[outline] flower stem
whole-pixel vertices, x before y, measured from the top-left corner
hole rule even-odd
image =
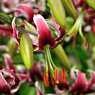
[[[52,75],[55,67],[56,67],[54,63],[53,62],[49,48],[49,45],[47,45],[46,47],[45,45],[44,52],[45,50],[45,54],[46,66],[46,70],[48,70],[48,66]]]
[[[57,55],[60,60],[64,65],[64,68],[68,70],[69,72],[70,68],[70,65],[71,61],[70,63],[69,59],[61,45],[58,45],[57,47],[53,49],[55,54]]]
[[[63,8],[61,0],[47,0],[48,2],[48,4],[54,17],[55,17],[55,19],[60,25],[63,29],[66,28],[66,23],[65,18],[66,20],[65,12],[64,8]]]
[[[69,14],[76,20],[78,16],[77,10],[75,8],[73,4],[72,0],[62,0],[62,2],[64,6],[68,13]]]

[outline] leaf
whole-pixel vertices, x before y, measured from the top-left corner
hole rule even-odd
[[[12,17],[11,16],[6,14],[7,13],[0,12],[0,22],[6,24],[11,24],[12,20]]]
[[[72,27],[68,33],[67,31],[67,35],[73,37],[71,36],[75,36],[79,31],[79,30],[83,23],[83,14],[80,14],[76,21]]]
[[[62,2],[59,0],[54,1],[56,0],[48,0],[48,3],[53,15],[58,23],[59,23],[62,28],[65,28],[66,21],[65,20],[66,16],[65,18],[65,11],[62,5]]]
[[[26,83],[24,83],[20,88],[19,93],[18,91],[18,95],[36,95],[36,91],[35,87],[30,86]]]
[[[95,0],[86,0],[86,2],[91,8],[95,9]]]
[[[32,65],[33,61],[33,54],[32,41],[29,36],[29,35],[25,33],[26,34],[22,34],[20,41],[20,52],[25,65],[27,68],[28,69],[30,69]]]
[[[74,6],[72,0],[62,0],[62,2],[64,6],[64,7],[68,13],[70,15],[75,19],[77,19],[78,15],[77,11]]]

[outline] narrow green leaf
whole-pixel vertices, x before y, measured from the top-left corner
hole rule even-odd
[[[79,28],[82,26],[83,22],[83,14],[81,14],[77,19],[75,23],[72,28],[71,28],[69,32],[67,32],[67,35],[71,37],[74,36],[79,32]]]
[[[62,5],[62,2],[59,0],[54,1],[56,0],[48,0],[48,3],[52,13],[56,20],[60,25],[62,28],[65,28],[66,23],[65,18],[66,18],[65,15],[65,11]]]
[[[30,69],[32,65],[33,61],[33,54],[32,41],[27,33],[23,34],[22,35],[20,41],[20,52],[25,65],[27,68],[28,69]]]
[[[86,3],[91,7],[94,9],[95,9],[95,0],[86,0]]]
[[[71,15],[75,20],[78,16],[77,11],[74,6],[72,2],[72,0],[62,0],[62,2],[64,6],[64,7],[69,15]]]

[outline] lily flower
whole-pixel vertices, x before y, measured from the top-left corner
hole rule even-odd
[[[77,77],[75,81],[70,88],[70,91],[73,93],[82,93],[86,92],[86,91],[88,87],[88,82],[86,78],[85,74],[79,71]]]
[[[4,66],[1,70],[0,68],[0,92],[3,93],[13,94],[14,93],[19,89],[20,85],[20,81],[17,75],[16,75],[14,66],[12,65],[12,61],[10,56],[7,54],[4,55],[4,60],[5,68]]]
[[[48,25],[45,20],[41,15],[34,15],[33,19],[35,24],[36,25],[39,37],[39,48],[41,49],[45,48],[43,47],[48,44],[52,47],[54,47],[55,43],[54,38],[53,38],[49,29]]]
[[[43,49],[45,47],[43,46],[50,45],[51,48],[55,47],[57,44],[58,39],[59,40],[61,36],[61,32],[63,31],[57,31],[58,34],[58,36],[54,37],[53,33],[51,33],[56,31],[54,31],[52,31],[51,27],[49,27],[49,26],[43,17],[39,14],[38,15],[34,15],[33,20],[36,26],[38,33],[38,39],[39,49]],[[58,30],[56,29],[58,28],[52,25],[54,27],[55,27],[56,30]],[[60,36],[59,36],[59,35],[60,35]]]
[[[0,71],[0,92],[3,93],[14,93],[18,90],[19,86],[17,85],[19,85],[19,81],[18,77],[14,74],[12,74],[10,70],[2,69]]]

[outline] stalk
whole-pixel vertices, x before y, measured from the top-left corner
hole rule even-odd
[[[48,0],[48,3],[52,13],[55,18],[55,19],[60,25],[63,29],[66,27],[66,20],[65,22],[66,18],[65,15],[65,11],[62,5],[62,2],[59,0]]]
[[[46,65],[46,69],[47,71],[49,66],[50,70],[50,71],[53,76],[54,70],[55,66],[56,67],[52,59],[51,54],[49,49],[49,45],[47,45],[46,47],[45,45],[44,52],[45,50],[45,55]]]
[[[75,8],[73,4],[72,0],[62,0],[63,5],[68,13],[70,15],[76,20],[78,16],[77,10]]]
[[[54,52],[58,57],[63,64],[65,69],[67,69],[69,72],[70,68],[70,65],[71,61],[70,63],[69,59],[61,45],[58,45],[57,47],[53,49]]]

